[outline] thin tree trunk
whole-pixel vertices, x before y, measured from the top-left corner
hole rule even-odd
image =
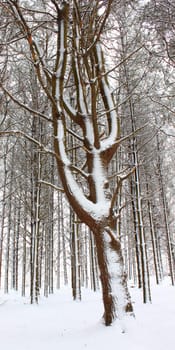
[[[53,265],[54,259],[54,205],[53,190],[51,187],[49,190],[49,216],[48,214],[49,220],[48,226],[49,234],[49,293],[51,293],[51,295],[54,291],[53,273],[54,269]],[[51,170],[49,171],[51,172],[50,177],[50,182],[53,183],[54,183],[54,159],[55,158],[51,157],[51,162],[50,166]]]
[[[18,290],[19,273],[19,246],[20,230],[21,213],[21,210],[20,203],[18,204],[17,215],[17,222],[16,237],[16,241],[15,258],[15,289]]]
[[[78,226],[75,222],[76,221],[74,212],[70,208],[71,226],[71,263],[72,283],[72,289],[73,299],[76,300],[81,300],[81,288],[80,279],[79,260],[79,247]]]
[[[4,289],[5,293],[8,293],[9,289],[9,274],[10,256],[10,242],[11,238],[12,222],[12,191],[13,185],[14,167],[14,148],[13,146],[12,155],[11,169],[10,180],[10,184],[8,194],[8,214],[7,235],[6,244],[5,263],[5,276]]]
[[[38,160],[38,179],[36,195],[36,200],[35,207],[36,205],[35,216],[35,241],[34,264],[34,268],[35,274],[34,272],[35,282],[35,300],[37,304],[38,302],[39,293],[40,287],[40,282],[39,278],[40,274],[39,272],[40,262],[40,253],[39,255],[40,247],[40,197],[41,187],[40,183],[41,175],[41,155],[39,151]]]
[[[61,214],[62,212],[61,219],[61,232],[62,244],[63,260],[63,269],[64,281],[64,285],[67,285],[68,283],[68,279],[67,262],[67,257],[66,240],[65,234],[64,221],[64,212],[63,203],[61,200]]]
[[[48,297],[49,285],[49,281],[48,264],[48,234],[47,225],[44,225],[44,230],[43,228],[44,236],[44,252],[45,250],[44,259],[44,296],[47,297]]]
[[[159,136],[157,133],[157,141],[158,159],[158,163],[159,177],[159,181],[160,185],[161,195],[163,206],[163,214],[165,226],[166,239],[167,249],[168,262],[169,266],[169,270],[172,286],[173,284],[174,286],[175,282],[174,263],[173,262],[172,243],[171,233],[170,230],[169,225],[167,211],[168,213],[167,207],[167,203],[165,194],[163,177],[162,170],[160,155],[160,143]]]
[[[84,260],[83,258],[84,266],[84,275],[85,287],[88,288],[88,283],[89,279],[88,272],[88,235],[89,237],[88,233],[88,229],[89,228],[85,227],[84,238]]]
[[[62,195],[59,191],[58,194],[58,225],[57,232],[58,230],[57,245],[57,289],[60,289],[61,283],[61,250],[61,214],[63,218],[63,213],[61,211],[61,204],[63,200]]]
[[[89,233],[89,247],[90,253],[89,251],[90,259],[90,271],[91,283],[91,287],[95,292],[98,289],[97,284],[97,278],[96,261],[95,257],[96,253],[95,247],[94,236],[92,232],[90,230]]]
[[[137,270],[138,288],[141,288],[142,286],[141,268],[140,257],[140,245],[138,231],[137,213],[135,201],[136,201],[136,197],[134,181],[131,177],[130,181],[131,199],[132,210],[133,218],[134,234],[135,246],[136,264]]]
[[[16,268],[15,264],[16,258],[15,260],[16,250],[16,219],[17,213],[16,215],[17,209],[17,202],[16,198],[14,198],[13,215],[13,219],[12,236],[12,247],[11,252],[12,250],[11,256],[12,254],[11,275],[11,288],[14,289],[15,289],[15,275],[16,273],[15,266]]]
[[[27,143],[25,140],[25,158],[24,156],[25,162],[25,173],[24,192],[24,226],[22,240],[22,296],[25,296],[26,292],[26,274],[27,256],[27,216],[27,206],[28,208],[27,199],[28,188],[27,175],[28,171],[27,166]]]
[[[2,216],[1,223],[0,240],[0,287],[1,289],[2,271],[2,262],[3,252],[4,234],[4,226],[5,222],[6,206],[6,192],[7,174],[7,163],[6,154],[4,157],[4,181],[3,190],[2,201],[3,205],[2,207],[2,211],[1,218]],[[8,146],[8,142],[7,140],[7,144]],[[6,146],[6,150],[7,152],[7,148]]]
[[[154,224],[153,220],[152,207],[151,200],[148,199],[148,206],[149,218],[150,224],[151,240],[153,252],[154,267],[155,271],[156,281],[158,285],[160,282],[160,278],[158,266],[158,261],[156,242],[156,238]],[[149,188],[148,181],[146,185],[147,189],[147,193],[149,197]]]

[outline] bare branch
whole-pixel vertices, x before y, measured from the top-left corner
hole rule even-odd
[[[41,143],[37,140],[27,134],[22,131],[16,130],[18,131],[14,130],[10,130],[8,131],[0,131],[0,135],[1,137],[4,136],[8,136],[8,135],[12,136],[16,136],[23,137],[29,141],[37,145],[40,149],[46,153],[48,153],[55,156],[57,155],[52,151],[48,149]]]
[[[170,112],[170,113],[175,114],[175,111],[170,108],[170,107],[163,103],[157,100],[156,100],[150,96],[151,101],[156,103],[162,107],[163,107]]]
[[[149,125],[149,122],[146,123],[142,126],[138,128],[133,132],[132,132],[129,134],[123,137],[122,137],[116,141],[116,144],[119,144],[128,139],[132,137],[137,134],[140,130],[144,129],[145,127]]]
[[[111,201],[110,209],[110,213],[112,214],[114,206],[115,206],[116,199],[118,195],[119,191],[121,188],[124,180],[125,180],[134,173],[134,172],[136,168],[137,167],[133,167],[130,171],[123,176],[118,176],[118,181],[114,190],[114,191]]]
[[[47,186],[49,186],[57,191],[64,193],[64,189],[57,186],[53,184],[43,180],[38,181],[39,184],[43,184]]]
[[[85,140],[79,136],[79,135],[69,128],[68,128],[66,129],[69,134],[70,134],[78,140],[82,142]]]
[[[52,124],[52,120],[48,118],[42,113],[38,112],[39,111],[34,110],[28,106],[24,104],[14,97],[0,82],[0,86],[5,93],[9,96],[11,100],[17,104],[19,106],[28,111],[36,116],[38,116],[47,121],[47,122],[51,122]]]

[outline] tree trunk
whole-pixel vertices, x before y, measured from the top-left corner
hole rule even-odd
[[[75,213],[74,213],[71,208],[70,216],[71,216],[70,224],[71,222],[71,261],[72,287],[72,291],[73,299],[76,300],[81,300],[81,292],[80,273],[80,268],[79,249],[79,239],[78,226],[76,222],[76,217]]]
[[[90,230],[89,231],[89,250],[90,268],[90,273],[91,283],[91,287],[95,292],[99,287],[98,279],[97,275],[98,276],[97,272],[98,268],[96,261],[96,248],[94,242],[94,236]]]
[[[163,216],[165,227],[166,239],[167,249],[167,253],[169,269],[171,280],[172,285],[174,285],[175,283],[175,277],[173,258],[172,243],[171,245],[172,239],[168,219],[168,208],[167,204],[166,195],[164,187],[164,182],[162,170],[162,166],[160,154],[160,143],[159,136],[157,133],[157,138],[158,164],[159,179],[160,189],[160,193],[162,201],[163,207]]]
[[[112,235],[106,231],[100,232],[95,230],[94,234],[97,250],[98,263],[100,272],[100,276],[102,288],[103,301],[104,305],[104,314],[103,316],[106,327],[107,326],[111,325],[116,318],[121,319],[127,313],[133,314],[133,309],[126,281],[126,274],[124,270],[124,264],[122,255],[121,246],[120,242]]]

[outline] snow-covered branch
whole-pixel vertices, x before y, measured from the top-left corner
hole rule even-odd
[[[101,93],[105,107],[106,111],[107,111],[106,115],[107,115],[109,131],[109,135],[103,140],[101,142],[101,151],[105,151],[112,146],[119,137],[119,132],[120,132],[117,112],[115,106],[112,95],[107,78],[102,76],[105,70],[104,63],[104,59],[102,49],[100,44],[98,43],[96,46],[96,57],[98,68],[97,73],[100,85]]]

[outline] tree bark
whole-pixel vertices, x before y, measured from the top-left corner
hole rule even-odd
[[[130,296],[127,285],[126,280],[126,274],[124,270],[124,264],[122,255],[121,246],[120,242],[112,235],[106,231],[96,231],[95,229],[94,234],[96,244],[98,261],[101,282],[104,307],[104,314],[103,316],[106,327],[107,326],[111,325],[116,318],[121,319],[123,318],[124,314],[128,313],[133,315],[133,309]]]

